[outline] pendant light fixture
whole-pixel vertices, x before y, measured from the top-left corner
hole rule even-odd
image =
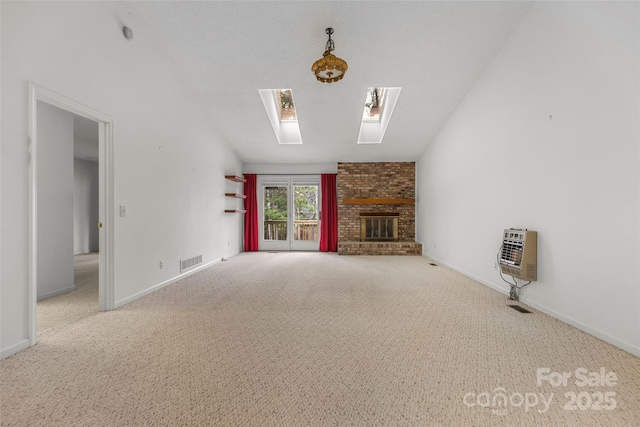
[[[314,63],[311,69],[318,81],[328,83],[336,82],[342,79],[348,68],[348,64],[342,59],[337,57],[331,53],[335,49],[334,41],[330,38],[334,31],[332,28],[327,28],[325,32],[328,34],[328,40],[325,47],[325,51],[322,58],[314,62]]]

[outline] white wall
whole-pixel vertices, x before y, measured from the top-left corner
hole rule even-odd
[[[418,238],[428,256],[507,294],[508,288],[494,268],[503,228],[524,227],[538,231],[538,280],[522,291],[520,300],[636,355],[640,355],[639,146],[639,13],[638,2],[538,2],[456,110],[444,128],[419,160],[418,174],[419,203]]]
[[[99,219],[98,210],[99,196],[98,178],[98,163],[77,158],[74,158],[74,168],[73,219],[73,230],[74,254],[82,254],[91,252],[95,252],[99,250],[99,235],[97,226]]]
[[[74,289],[73,238],[74,181],[73,170],[74,119],[72,114],[42,102],[38,102],[38,121],[37,132],[39,140],[39,155],[37,183],[37,198],[38,210],[37,225],[38,229],[37,250],[38,267],[37,272],[37,295],[39,300],[51,297]]]
[[[136,22],[120,9],[126,3],[97,2],[1,2],[1,78],[2,94],[1,211],[0,346],[2,358],[28,346],[28,195],[27,86],[30,81],[110,116],[114,122],[115,206],[127,205],[127,216],[123,218],[115,213],[115,304],[120,305],[173,280],[179,275],[179,260],[202,254],[205,264],[238,253],[242,242],[242,215],[225,215],[225,174],[242,174],[241,162],[216,133],[215,119],[204,115],[197,102],[186,94],[163,60],[162,54],[145,35],[144,23]],[[124,23],[134,29],[135,38],[129,42],[121,35]],[[159,268],[159,260],[164,260],[164,269]]]

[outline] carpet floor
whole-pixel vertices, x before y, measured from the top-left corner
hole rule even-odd
[[[73,291],[37,302],[37,324],[39,333],[45,332],[49,329],[65,325],[97,313],[99,309],[98,267],[99,257],[99,252],[74,255],[74,284],[77,288]]]
[[[422,257],[341,256],[323,253],[242,253],[113,311],[94,313],[40,332],[38,345],[0,362],[0,425],[6,426],[501,426],[640,426],[640,359],[540,312],[522,313],[512,309],[506,296]]]

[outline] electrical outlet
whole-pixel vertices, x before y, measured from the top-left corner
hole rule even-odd
[[[159,268],[162,269],[163,269],[164,265],[164,261],[162,260],[160,260],[159,263]]]
[[[230,241],[228,241],[228,246],[230,246]]]
[[[498,266],[497,262],[495,263],[494,264],[494,269],[497,270],[498,270]]]

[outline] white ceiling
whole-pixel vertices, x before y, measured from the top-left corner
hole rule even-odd
[[[98,132],[98,123],[92,120],[74,114],[74,157],[77,158],[90,161],[97,162],[99,149]]]
[[[242,161],[250,163],[314,163],[344,161],[415,161],[436,135],[460,101],[530,9],[531,2],[503,1],[439,2],[435,1],[385,2],[355,1],[327,2],[323,1],[255,2],[234,1],[170,2],[126,2],[127,17],[134,33],[133,44],[139,36],[152,39],[170,60],[170,65],[188,91],[200,101],[209,119],[214,123],[218,138],[232,145]],[[381,145],[356,145],[366,88],[371,86],[402,86],[402,92]],[[279,145],[261,101],[258,89],[293,88],[303,145]],[[348,61],[349,69],[342,81],[331,84],[317,82],[310,69],[313,62],[321,57],[327,38],[326,27],[334,27],[335,55]]]

